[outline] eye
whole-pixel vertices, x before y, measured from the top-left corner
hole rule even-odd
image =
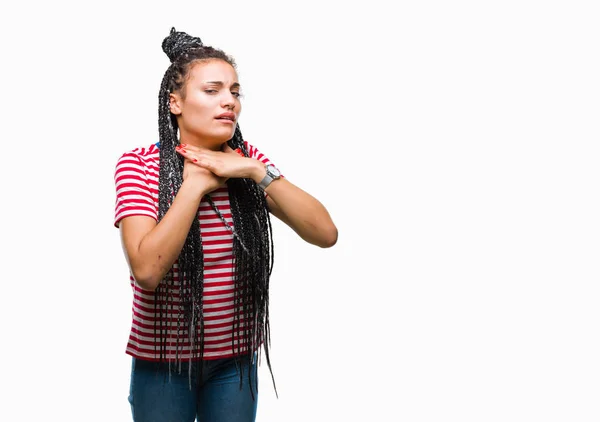
[[[241,96],[240,92],[232,92],[232,96],[233,94],[236,98],[240,98]]]
[[[209,94],[217,93],[217,90],[210,89],[206,89],[205,92]]]

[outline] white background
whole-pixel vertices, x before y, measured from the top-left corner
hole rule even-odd
[[[1,60],[2,221],[1,356],[3,395],[0,420],[129,421],[130,358],[124,353],[130,326],[132,296],[117,229],[112,227],[114,204],[113,168],[122,152],[157,141],[157,98],[161,79],[169,63],[160,46],[173,25],[236,57],[245,96],[240,124],[246,140],[260,148],[296,184],[323,202],[339,228],[339,242],[327,250],[306,244],[285,225],[275,222],[276,262],[271,285],[272,361],[280,398],[276,399],[264,359],[257,421],[599,421],[600,413],[599,271],[598,120],[600,109],[599,14],[589,1],[517,1],[311,2],[93,2],[11,2],[0,10]]]

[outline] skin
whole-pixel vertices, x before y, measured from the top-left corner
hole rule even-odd
[[[224,61],[214,59],[197,63],[191,68],[188,79],[181,92],[172,93],[170,97],[170,110],[176,116],[180,130],[181,143],[176,151],[184,157],[183,183],[170,208],[160,222],[145,216],[133,216],[124,218],[120,224],[121,238],[127,261],[138,284],[144,289],[154,290],[177,258],[182,248],[203,196],[224,185],[228,178],[251,178],[258,184],[266,174],[264,164],[257,160],[239,155],[228,147],[226,142],[233,137],[237,125],[220,121],[215,118],[225,112],[234,112],[236,123],[241,111],[238,76],[234,68]],[[332,247],[337,241],[338,232],[326,208],[315,198],[295,185],[285,178],[275,180],[266,188],[268,205],[271,213],[291,228],[306,242],[324,248]]]
[[[170,111],[177,116],[177,121],[179,126],[181,143],[215,151],[219,151],[224,143],[233,137],[235,130],[235,123],[227,123],[215,118],[225,112],[234,112],[236,122],[241,112],[242,106],[239,98],[240,88],[236,71],[231,65],[221,60],[200,61],[192,67],[188,75],[188,79],[183,88],[184,92],[175,92],[170,95]]]

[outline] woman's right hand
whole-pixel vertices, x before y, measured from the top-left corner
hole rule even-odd
[[[184,158],[183,180],[186,181],[199,189],[203,195],[210,193],[220,187],[224,186],[228,178],[220,177],[208,170],[197,165],[189,159]]]

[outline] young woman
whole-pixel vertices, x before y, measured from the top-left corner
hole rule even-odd
[[[305,241],[321,247],[331,247],[337,242],[337,230],[328,212],[320,202],[282,176],[277,168],[254,146],[244,141],[237,123],[241,112],[240,87],[233,59],[217,49],[203,45],[200,39],[174,29],[161,45],[171,62],[164,76],[159,93],[159,142],[135,149],[120,156],[115,171],[116,196],[115,225],[120,231],[124,253],[130,269],[130,280],[134,295],[132,328],[126,352],[133,357],[129,399],[134,421],[204,421],[254,421],[257,407],[257,358],[263,345],[269,369],[269,340],[268,287],[273,261],[273,250],[270,215],[274,215],[294,230]]]

